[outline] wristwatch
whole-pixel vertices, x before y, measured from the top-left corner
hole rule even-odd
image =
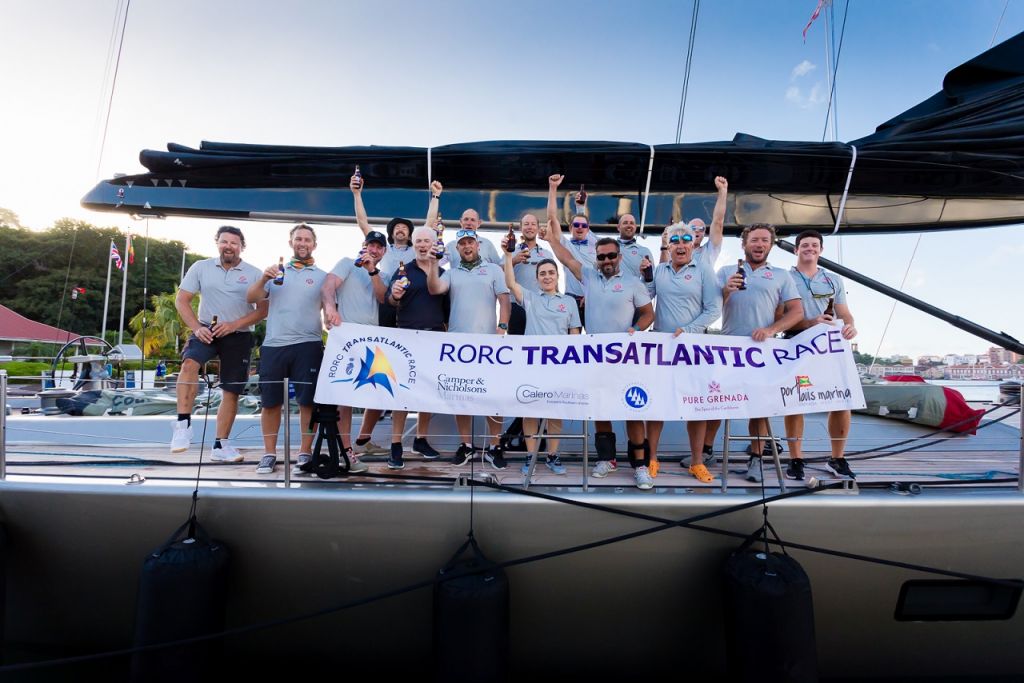
[[[375,268],[374,270],[369,272],[370,277],[374,276],[379,275],[380,271],[379,268]]]
[[[508,331],[508,324],[503,322],[499,322],[497,326],[499,327],[497,328]]]

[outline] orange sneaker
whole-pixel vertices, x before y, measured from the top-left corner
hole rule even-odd
[[[709,483],[713,482],[714,478],[703,463],[699,463],[688,468],[689,473],[703,483]]]
[[[659,469],[659,460],[652,458],[648,466],[649,473],[652,477],[656,477],[658,473]]]

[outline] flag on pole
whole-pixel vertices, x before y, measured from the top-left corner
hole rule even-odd
[[[86,288],[76,286],[71,289],[71,296],[72,300],[77,300],[80,295],[86,294]]]
[[[114,265],[119,270],[123,268],[123,262],[119,251],[116,245],[113,240],[111,240],[110,247],[110,253],[109,258],[114,260]]]
[[[127,256],[129,265],[134,265],[135,254],[131,236],[130,233],[127,237]]]
[[[821,11],[832,0],[819,0],[816,7],[802,32],[804,42],[806,42],[806,36],[809,29],[813,23],[819,16]]]

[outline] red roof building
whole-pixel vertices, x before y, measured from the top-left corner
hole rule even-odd
[[[38,341],[62,344],[77,337],[76,333],[64,330],[28,319],[5,306],[0,305],[0,354],[10,354],[15,342],[29,342]]]

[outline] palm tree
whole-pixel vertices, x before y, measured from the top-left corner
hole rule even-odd
[[[176,291],[151,296],[151,309],[139,312],[129,320],[129,328],[134,332],[134,342],[140,346],[147,357],[157,354],[169,356],[175,351],[175,339],[186,341],[189,331],[182,323],[175,307]],[[193,298],[192,305],[194,312],[198,307],[198,298]],[[145,328],[143,331],[143,318],[145,314]]]

